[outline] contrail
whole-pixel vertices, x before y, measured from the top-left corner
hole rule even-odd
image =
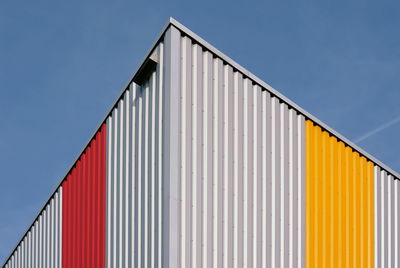
[[[392,120],[387,122],[376,128],[372,130],[357,138],[357,139],[353,142],[358,143],[376,134],[381,131],[394,125],[399,122],[400,122],[400,115]]]

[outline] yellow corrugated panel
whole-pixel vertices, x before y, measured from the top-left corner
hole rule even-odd
[[[319,267],[373,267],[374,254],[373,250],[374,240],[374,217],[373,164],[365,158],[328,133],[308,120],[306,124],[306,233],[306,262],[308,268]]]

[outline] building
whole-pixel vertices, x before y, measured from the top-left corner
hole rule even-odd
[[[399,267],[399,175],[327,126],[239,65],[175,20],[170,19],[141,65],[88,144],[8,258],[3,267],[278,267]]]

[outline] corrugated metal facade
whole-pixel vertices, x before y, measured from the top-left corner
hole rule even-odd
[[[131,83],[107,120],[107,230],[106,267],[161,267],[161,247],[162,239],[161,235],[162,207],[162,165],[162,82],[163,43],[160,43],[156,49],[160,60],[157,69],[152,72],[147,80],[141,86]]]
[[[375,174],[375,242],[375,267],[399,267],[399,253],[400,249],[399,244],[400,235],[399,228],[400,221],[399,202],[400,189],[399,180],[394,178],[391,174],[376,165],[374,172]]]
[[[373,267],[374,263],[374,168],[373,163],[350,148],[333,136],[307,120],[306,127],[307,146],[306,150],[307,176],[306,200],[307,208],[307,267]]]
[[[17,247],[4,266],[8,268],[18,268],[22,267],[30,268],[53,267],[57,268],[62,267],[62,241],[63,203],[63,190],[61,186],[54,194],[46,206],[39,215]]]
[[[106,127],[104,123],[100,129],[84,151],[62,184],[63,190],[63,221],[62,236],[68,239],[63,239],[62,248],[62,267],[66,268],[85,267],[104,267],[105,245],[105,204],[106,200],[105,196],[106,178]]]
[[[171,19],[145,60],[91,140],[9,258],[3,267],[247,267],[399,267],[399,191],[398,174],[361,150],[207,43],[175,20]]]
[[[182,36],[180,52],[181,63],[180,120],[179,134],[180,184],[179,206],[180,222],[180,267],[304,267],[305,231],[305,168],[304,117],[237,71],[187,36]]]

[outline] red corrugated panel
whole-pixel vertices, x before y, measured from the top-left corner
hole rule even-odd
[[[106,176],[106,152],[105,148],[106,144],[106,128],[104,123],[101,128],[85,150],[63,184],[63,231],[62,229],[63,241],[62,264],[64,268],[97,267],[104,268],[105,248],[105,232]]]
[[[102,131],[101,136],[102,142],[100,143],[101,153],[101,161],[99,161],[100,170],[99,179],[99,193],[98,204],[99,202],[98,208],[99,214],[98,212],[99,217],[98,221],[101,225],[98,231],[99,243],[98,242],[99,247],[98,251],[100,256],[98,259],[99,265],[95,267],[105,267],[105,263],[106,231],[106,143],[106,128],[105,123],[102,127]]]

